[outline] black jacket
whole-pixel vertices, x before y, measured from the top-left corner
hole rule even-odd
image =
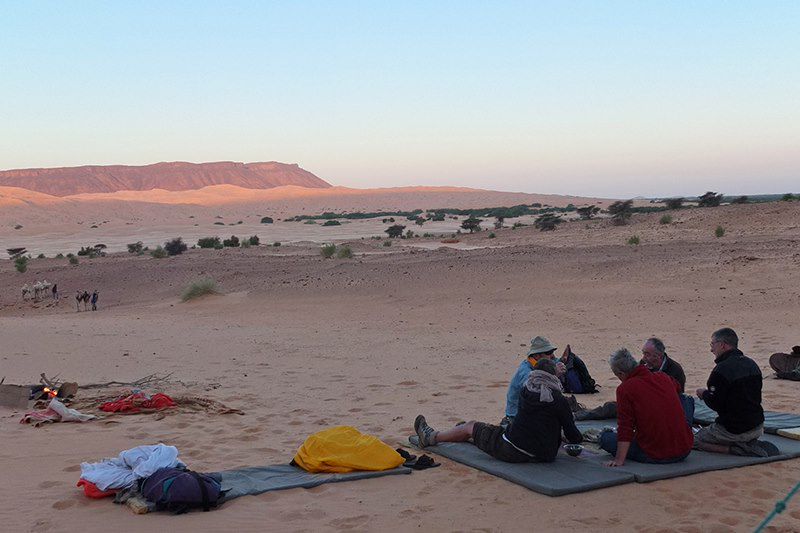
[[[680,392],[683,393],[685,388],[686,377],[681,365],[670,358],[665,353],[665,361],[661,371],[675,379],[680,384]]]
[[[562,383],[564,386],[564,391],[570,393],[595,393],[599,392],[596,387],[596,382],[591,376],[584,362],[576,355],[570,352],[566,363],[565,364],[567,372],[574,371],[577,375],[581,385],[582,391],[574,391],[570,389],[568,380],[564,379]]]
[[[539,401],[539,393],[534,393],[523,387],[520,396],[518,413],[510,427],[506,432],[507,439],[517,447],[533,455],[540,461],[554,461],[561,443],[561,437],[562,427],[567,440],[571,443],[579,443],[583,440],[580,431],[576,428],[570,408],[564,396],[558,391],[553,392],[554,401],[545,403]]]
[[[708,390],[704,393],[702,398],[709,407],[718,413],[716,421],[731,433],[740,434],[752,430],[764,422],[764,414],[761,404],[762,374],[757,364],[737,349],[733,349],[721,355],[715,360],[716,366],[712,371],[707,383]]]

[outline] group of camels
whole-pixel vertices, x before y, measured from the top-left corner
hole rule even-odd
[[[46,280],[42,281],[35,281],[31,286],[27,283],[22,286],[22,296],[23,300],[27,300],[32,299],[36,301],[50,294],[52,298],[56,298],[56,294],[51,292],[53,285]]]

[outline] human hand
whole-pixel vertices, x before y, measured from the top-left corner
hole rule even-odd
[[[567,371],[567,369],[564,363],[560,361],[556,363],[556,375],[557,377],[561,377],[565,375]]]
[[[614,467],[623,466],[624,464],[624,460],[619,460],[615,458],[615,459],[606,463],[605,466],[610,467]]]
[[[703,396],[707,389],[703,388],[699,388],[696,390],[696,394],[699,399],[703,399]]]

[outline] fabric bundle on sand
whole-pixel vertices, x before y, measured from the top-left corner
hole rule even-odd
[[[117,457],[94,463],[81,463],[81,479],[90,482],[100,491],[117,490],[130,488],[137,480],[146,478],[161,468],[186,467],[178,458],[178,451],[175,447],[162,444],[140,446],[120,452]]]
[[[49,403],[45,410],[33,411],[25,414],[20,421],[20,423],[31,423],[35,428],[48,423],[63,422],[83,422],[98,418],[94,415],[82,413],[74,409],[68,408],[62,403],[58,399],[54,398]]]
[[[160,393],[154,394],[151,398],[142,392],[138,392],[113,401],[103,403],[99,408],[101,411],[115,413],[128,413],[132,414],[144,411],[151,412],[176,407],[176,402],[166,394]]]
[[[310,435],[301,446],[292,462],[310,473],[343,473],[357,471],[379,471],[393,469],[403,464],[405,460],[398,452],[375,437],[361,433],[356,428],[348,426],[337,426]]]

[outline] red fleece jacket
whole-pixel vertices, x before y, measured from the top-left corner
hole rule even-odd
[[[676,380],[661,372],[654,373],[643,366],[638,366],[616,390],[618,417],[618,442],[629,442],[635,439],[641,449],[652,459],[668,459],[683,456],[691,450],[693,442],[693,434],[686,420],[678,395],[680,387]]]

